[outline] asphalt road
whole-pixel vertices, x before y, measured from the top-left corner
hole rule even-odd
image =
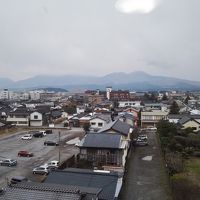
[[[14,176],[19,175],[28,177],[31,181],[35,179],[35,175],[32,174],[32,169],[43,164],[52,160],[59,160],[59,151],[60,153],[60,161],[66,160],[73,155],[78,153],[78,149],[73,145],[67,145],[65,142],[74,138],[83,136],[83,130],[75,128],[71,130],[53,130],[53,134],[48,134],[42,138],[32,138],[32,140],[21,140],[21,136],[25,134],[24,132],[17,133],[6,137],[0,138],[0,159],[9,158],[16,159],[18,163],[17,166],[13,167],[0,166],[0,187],[4,187],[6,184],[6,180]],[[19,150],[26,150],[30,152],[34,153],[34,157],[18,157],[17,155]],[[59,136],[58,132],[60,132],[60,146],[45,146],[44,143],[45,140],[55,141],[59,141]]]
[[[162,159],[161,151],[156,137],[156,133],[152,132],[148,132],[148,146],[138,147],[134,149],[132,148],[128,159],[127,166],[127,172],[124,180],[125,180],[120,196],[120,200],[172,200],[168,181],[168,177],[166,173],[165,165]]]

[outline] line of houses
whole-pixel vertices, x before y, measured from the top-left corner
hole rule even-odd
[[[151,127],[155,127],[160,120],[168,120],[178,125],[182,128],[192,127],[194,131],[199,131],[200,127],[200,115],[193,114],[189,108],[183,106],[181,114],[177,115],[169,114],[170,109],[170,105],[164,102],[158,103],[153,102],[145,103],[139,100],[133,101],[129,99],[130,93],[120,91],[115,92],[110,88],[106,89],[107,101],[103,98],[102,94],[92,94],[92,91],[88,91],[88,97],[89,101],[86,102],[87,106],[81,103],[77,106],[77,110],[76,114],[70,114],[65,112],[61,106],[50,105],[46,106],[42,105],[26,106],[16,107],[6,111],[4,116],[8,122],[16,124],[18,126],[43,126],[57,119],[64,118],[66,126],[75,127],[82,127],[86,129],[86,134],[76,146],[79,148],[78,163],[81,166],[89,166],[90,169],[80,168],[68,168],[63,170],[55,171],[49,174],[43,183],[26,183],[8,186],[4,196],[7,200],[16,199],[45,199],[86,200],[117,200],[123,183],[124,172],[128,153],[131,146],[131,142],[139,125],[143,128]],[[113,110],[113,102],[107,100],[112,99],[117,100],[121,94],[122,100],[117,102]],[[77,95],[77,102],[81,102],[83,99]],[[174,94],[177,98],[181,97],[177,94]],[[89,105],[90,111],[86,112]]]

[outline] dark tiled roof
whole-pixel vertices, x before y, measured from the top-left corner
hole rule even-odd
[[[111,129],[123,135],[128,135],[130,130],[130,128],[131,126],[126,123],[121,121],[119,119],[115,121],[105,125],[103,128],[98,131],[98,133],[108,132]]]
[[[191,120],[193,120],[198,123],[200,124],[196,119],[200,119],[200,115],[193,115],[195,116],[191,115],[187,115],[189,116],[185,116],[178,121],[178,123],[182,125]]]
[[[168,117],[170,119],[180,119],[186,116],[187,115],[174,114],[169,114]]]
[[[103,120],[108,123],[111,121],[111,115],[105,114],[104,115],[102,114],[98,115],[94,115],[96,116],[92,117],[92,119],[98,118]]]
[[[130,125],[126,124],[128,123],[122,122],[120,120],[116,120],[118,121],[113,125],[112,129],[122,134],[127,135],[128,135],[128,134],[130,130]]]
[[[121,140],[121,135],[106,134],[94,133],[90,133],[92,134],[87,134],[82,140],[80,143],[80,147],[100,148],[107,148],[118,149],[120,148]]]
[[[62,111],[60,110],[55,110],[51,111],[51,113],[52,117],[60,117],[62,115]]]
[[[79,170],[72,169],[68,169],[64,171],[56,171],[49,174],[45,182],[50,183],[54,183],[68,185],[73,185],[77,187],[96,188],[100,188],[102,189],[98,197],[99,199],[108,200],[114,200],[115,194],[116,189],[119,176],[117,173],[100,173],[87,170],[83,170],[77,169]]]
[[[81,200],[81,195],[79,189],[73,186],[67,186],[55,184],[38,183],[34,183],[30,182],[32,183],[15,184],[7,187],[5,192],[1,197],[0,195],[0,199],[5,200],[54,200]]]

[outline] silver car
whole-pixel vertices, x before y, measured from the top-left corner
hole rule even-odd
[[[50,171],[47,167],[43,166],[38,167],[34,168],[32,172],[33,172],[33,174],[47,175],[48,175]]]
[[[3,166],[10,166],[8,167],[12,166],[16,166],[17,165],[17,161],[13,159],[3,159],[5,160],[0,160],[0,165]]]

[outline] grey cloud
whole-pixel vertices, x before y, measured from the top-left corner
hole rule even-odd
[[[1,1],[0,2],[0,72],[1,76],[7,76],[15,79],[24,78],[39,74],[94,74],[101,75],[116,71],[122,71],[129,72],[137,70],[143,70],[155,74],[163,74],[180,77],[188,76],[188,78],[198,80],[200,49],[199,40],[200,30],[198,25],[200,1],[196,0],[191,1],[183,0],[163,0],[161,5],[153,12],[147,15],[142,15],[136,14],[126,15],[118,12],[115,8],[115,0],[108,1],[106,0],[61,0],[57,1],[53,0],[17,0]]]

